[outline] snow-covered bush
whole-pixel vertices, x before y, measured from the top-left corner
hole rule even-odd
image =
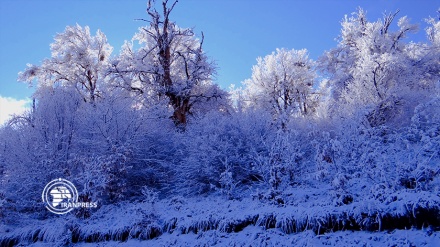
[[[1,154],[4,165],[4,174],[9,179],[5,180],[5,195],[9,203],[14,205],[14,210],[34,211],[42,205],[37,203],[41,197],[41,192],[46,183],[57,177],[63,177],[70,178],[69,165],[70,156],[75,148],[80,127],[78,123],[78,110],[84,102],[72,88],[53,88],[41,87],[36,95],[37,103],[33,110],[22,116],[15,117],[3,130],[4,138],[1,138]]]
[[[151,189],[146,186],[143,186],[141,192],[144,198],[144,201],[148,203],[154,204],[158,199],[158,192]]]
[[[235,194],[234,189],[238,186],[249,185],[262,179],[263,172],[254,161],[253,154],[264,148],[263,141],[271,136],[271,118],[266,114],[258,112],[244,112],[227,114],[212,112],[197,122],[188,126],[186,132],[182,134],[185,139],[185,157],[180,165],[175,167],[175,171],[178,181],[178,190],[184,190],[185,194],[200,193],[204,193],[213,190],[221,190],[231,197]]]

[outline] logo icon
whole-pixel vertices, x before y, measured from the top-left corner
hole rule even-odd
[[[42,199],[47,209],[53,213],[58,214],[65,214],[71,211],[74,207],[70,206],[78,203],[78,194],[77,190],[74,185],[70,181],[60,178],[58,178],[49,182],[44,188],[42,195]]]

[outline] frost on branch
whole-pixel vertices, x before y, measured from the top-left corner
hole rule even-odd
[[[50,86],[67,85],[75,87],[81,94],[86,101],[94,102],[96,97],[99,96],[99,90],[105,76],[103,73],[113,49],[107,42],[106,36],[102,32],[98,30],[95,36],[91,36],[89,26],[82,27],[77,24],[76,26],[68,26],[63,33],[60,33],[55,36],[55,41],[50,45],[52,54],[52,57],[44,60],[40,66],[33,65],[29,65],[24,72],[20,72],[17,80],[31,82],[35,79],[39,86]]]

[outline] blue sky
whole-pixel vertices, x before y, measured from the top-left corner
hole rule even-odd
[[[440,6],[440,1],[436,0],[405,1],[389,0],[271,0],[180,0],[170,17],[181,27],[194,27],[197,34],[203,31],[205,35],[204,47],[210,57],[217,61],[218,69],[217,82],[225,89],[231,84],[238,84],[251,76],[251,68],[256,62],[256,57],[268,55],[277,48],[299,49],[307,48],[312,58],[317,59],[324,51],[336,46],[336,39],[340,31],[340,22],[346,14],[354,12],[358,6],[364,8],[370,21],[374,21],[381,17],[384,11],[393,11],[400,9],[399,17],[406,15],[411,18],[412,22],[421,24],[421,29],[418,35],[409,38],[413,41],[424,40],[424,18],[437,15],[436,11]],[[116,55],[125,40],[129,40],[144,22],[135,21],[136,18],[146,18],[146,0],[129,0],[125,1],[111,0],[0,0],[0,97],[8,97],[12,100],[24,99],[32,95],[33,89],[22,83],[16,82],[17,73],[25,68],[27,63],[39,64],[45,58],[50,56],[49,44],[52,43],[54,35],[63,31],[67,25],[88,25],[94,34],[98,28],[105,33]],[[5,103],[0,107],[0,111],[5,111]]]

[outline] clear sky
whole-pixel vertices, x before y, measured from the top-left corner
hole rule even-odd
[[[406,15],[411,18],[412,22],[420,24],[419,35],[411,36],[411,40],[424,40],[424,18],[431,16],[435,17],[440,6],[440,0],[288,0],[180,0],[170,17],[181,27],[194,27],[197,34],[203,31],[205,35],[204,47],[210,57],[217,61],[218,73],[216,80],[224,89],[231,84],[239,85],[241,81],[251,76],[251,68],[256,62],[256,57],[268,55],[277,48],[300,49],[305,48],[309,50],[311,58],[316,59],[325,51],[336,46],[336,39],[340,31],[340,22],[346,14],[354,12],[359,6],[365,9],[369,20],[374,21],[382,17],[383,12],[400,10],[398,17]],[[49,45],[56,33],[63,32],[66,26],[78,24],[90,26],[92,33],[99,29],[105,33],[116,55],[125,40],[129,40],[144,22],[135,21],[136,18],[146,18],[146,0],[0,0],[0,98],[24,99],[31,96],[33,89],[22,83],[16,82],[18,72],[24,69],[27,63],[39,64],[45,58],[50,57]],[[0,111],[5,111],[5,102],[0,106]]]

